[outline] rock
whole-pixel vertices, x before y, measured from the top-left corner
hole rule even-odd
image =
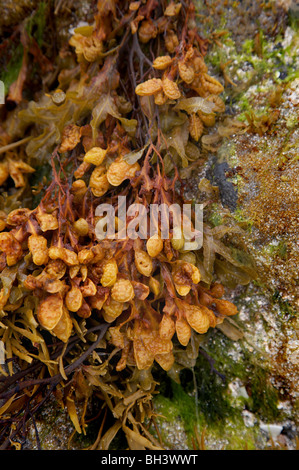
[[[267,424],[261,423],[260,425],[260,429],[265,432],[275,440],[279,436],[283,429],[283,426],[274,424]]]

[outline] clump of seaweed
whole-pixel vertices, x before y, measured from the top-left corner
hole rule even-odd
[[[209,74],[205,64],[206,44],[195,28],[193,2],[132,2],[112,0],[98,3],[93,25],[78,28],[70,40],[71,67],[60,70],[57,86],[23,108],[17,115],[28,141],[18,146],[18,154],[25,153],[14,177],[10,166],[16,164],[16,148],[8,148],[2,163],[4,184],[12,175],[16,188],[29,184],[22,174],[34,171],[33,166],[47,161],[52,167],[52,182],[45,188],[39,188],[41,199],[37,207],[9,207],[4,197],[0,234],[1,294],[0,337],[5,346],[7,367],[1,367],[1,433],[2,449],[15,445],[23,438],[24,423],[33,417],[52,392],[68,412],[77,433],[85,433],[88,404],[94,395],[103,402],[103,422],[93,448],[106,449],[121,428],[131,449],[153,449],[163,447],[148,430],[155,421],[151,398],[157,391],[151,372],[154,362],[169,372],[175,365],[174,346],[183,350],[196,337],[221,324],[226,317],[237,314],[237,308],[226,299],[223,285],[213,280],[214,265],[217,258],[241,270],[242,266],[220,240],[228,233],[239,232],[233,227],[218,226],[213,229],[204,224],[202,248],[194,240],[195,214],[190,212],[190,223],[193,229],[188,239],[170,223],[170,238],[162,239],[162,220],[157,220],[155,235],[142,238],[98,239],[97,228],[105,225],[105,219],[97,215],[96,206],[107,202],[114,208],[116,228],[120,234],[133,222],[137,214],[129,214],[124,221],[119,216],[119,196],[125,196],[128,205],[137,204],[149,215],[149,204],[184,205],[184,181],[180,171],[201,157],[200,145],[208,127],[215,125],[217,114],[225,110],[220,95],[224,86]],[[116,421],[111,426],[105,423],[108,409]],[[78,402],[84,403],[80,419],[75,406]]]

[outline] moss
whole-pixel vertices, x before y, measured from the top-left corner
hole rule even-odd
[[[272,376],[271,369],[271,364],[265,365],[260,352],[256,351],[249,351],[245,342],[239,342],[241,352],[237,362],[232,359],[232,349],[234,344],[229,338],[223,338],[221,342],[214,341],[211,345],[212,348],[211,353],[217,360],[217,367],[226,374],[227,380],[231,381],[237,378],[244,384],[249,397],[244,402],[248,410],[264,421],[268,422],[272,422],[276,420],[280,417],[280,410],[278,409],[279,393],[277,389],[272,385],[270,378]],[[253,309],[255,313],[256,303]]]
[[[13,45],[10,54],[11,58],[5,66],[0,72],[0,80],[4,82],[5,94],[7,94],[12,83],[16,81],[18,77],[22,65],[24,50],[22,45],[19,41],[17,45]],[[46,14],[47,2],[41,1],[38,5],[36,12],[25,21],[25,28],[29,36],[35,39],[39,47],[42,47],[44,35],[46,28],[47,15]],[[38,69],[37,64],[34,68]]]
[[[221,375],[216,373],[205,356],[201,353],[193,370],[189,369],[182,369],[180,376],[180,385],[168,377],[160,381],[159,394],[155,399],[155,402],[158,407],[160,413],[165,416],[167,422],[173,423],[176,419],[180,419],[184,427],[187,437],[191,438],[194,433],[194,428],[196,425],[201,427],[207,426],[211,429],[224,429],[226,420],[233,417],[234,412],[227,394],[227,384]]]
[[[47,5],[45,1],[41,1],[38,5],[36,12],[32,16],[28,18],[26,25],[26,29],[29,35],[30,36],[35,38],[40,48],[43,43],[44,32],[46,28],[46,23],[47,19],[46,12]]]
[[[297,13],[292,9],[290,9],[288,19],[288,25],[297,33],[299,30],[299,20],[298,13]]]
[[[280,411],[277,406],[279,397],[278,392],[271,384],[269,378],[269,373],[261,368],[259,367],[251,367],[249,375],[247,379],[247,388],[249,393],[248,408],[250,411],[260,417],[263,421],[272,422],[279,418],[280,414]]]
[[[247,430],[247,432],[245,433],[241,433],[235,432],[233,437],[229,443],[226,448],[226,450],[256,450],[257,447],[256,442],[256,433],[252,430]]]
[[[211,213],[208,220],[210,224],[212,224],[214,227],[217,226],[221,225],[223,222],[223,218],[221,212],[221,208],[220,210],[219,204],[215,203],[214,202],[211,206]]]
[[[227,395],[227,384],[225,380],[211,369],[210,365],[206,359],[200,355],[195,368],[195,375],[197,384],[198,404],[199,412],[203,414],[208,425],[213,425],[217,424],[217,428],[224,425],[226,419],[233,416],[233,410]]]
[[[199,356],[194,371],[185,368],[180,375],[181,383],[179,384],[168,378],[161,383],[160,394],[155,399],[158,413],[164,416],[165,421],[172,425],[179,420],[183,426],[189,443],[193,442],[195,425],[200,430],[205,429],[208,440],[218,446],[223,446],[227,449],[241,450],[248,449],[255,449],[260,435],[258,424],[250,429],[245,426],[242,415],[242,410],[247,409],[265,422],[271,422],[279,417],[278,402],[278,394],[270,382],[268,372],[260,367],[252,354],[248,354],[246,348],[241,345],[241,356],[235,361],[233,351],[237,344],[220,333],[215,331],[211,336],[205,348]],[[239,379],[245,384],[249,397],[233,398],[229,390],[229,385],[234,379]],[[194,381],[196,385],[196,393],[194,393]]]
[[[294,127],[298,125],[298,117],[295,113],[294,115],[290,115],[287,119],[286,123],[286,127],[291,130],[291,129],[296,128]]]
[[[180,385],[170,379],[168,382],[163,381],[163,385],[160,389],[160,395],[158,401],[163,397],[169,399],[174,404],[185,424],[187,432],[193,429],[193,426],[196,422],[196,405],[201,420],[210,425],[224,423],[226,418],[233,415],[234,411],[230,404],[230,401],[227,394],[228,377],[224,376],[222,368],[226,368],[225,362],[222,361],[220,351],[223,347],[223,342],[220,346],[213,336],[217,336],[217,331],[215,335],[211,335],[209,346],[199,354],[194,370],[188,369],[183,369],[180,375]],[[194,389],[196,384],[196,394]]]
[[[282,259],[285,260],[287,259],[287,246],[286,241],[282,240],[278,243],[271,243],[269,244],[264,246],[262,250],[262,255],[265,256],[269,256],[270,260],[275,257],[278,256]]]
[[[245,111],[249,111],[251,108],[248,98],[245,96],[244,96],[240,99],[239,104],[241,112]],[[238,118],[242,120],[244,116],[244,120],[245,119],[245,115],[238,116]]]
[[[0,79],[4,84],[5,90],[5,94],[7,94],[10,87],[13,82],[15,82],[18,77],[22,65],[23,55],[23,46],[19,43],[15,48],[12,54],[11,60],[7,64],[5,68],[0,72]]]
[[[216,333],[208,344],[207,352],[215,361],[214,368],[220,371],[224,374],[226,379],[225,383],[219,383],[219,376],[202,375],[203,367],[201,371],[200,379],[205,386],[212,394],[213,398],[216,397],[215,404],[213,400],[213,409],[216,406],[217,413],[208,409],[207,402],[203,405],[201,409],[206,411],[205,416],[207,420],[212,418],[224,419],[229,417],[234,417],[235,411],[229,399],[227,385],[229,383],[237,378],[241,380],[245,385],[249,398],[246,402],[246,407],[251,411],[258,414],[261,419],[276,420],[279,415],[279,411],[277,407],[278,401],[278,392],[270,382],[270,369],[261,367],[259,354],[254,352],[249,352],[245,343],[239,342],[238,347],[240,348],[238,359],[235,361],[233,352],[236,345],[234,342],[220,333]],[[209,392],[205,392],[208,394],[200,396],[203,400],[209,400]]]
[[[245,54],[250,55],[252,54],[254,47],[254,43],[253,39],[247,39],[243,42],[242,46],[242,50]]]
[[[170,386],[170,396],[165,396],[160,392],[158,397],[156,398],[155,403],[158,404],[163,414],[168,422],[173,422],[177,419],[181,420],[184,426],[185,431],[187,435],[192,435],[194,431],[194,427],[198,424],[197,414],[195,408],[195,400],[194,396],[190,396],[184,389],[182,385],[178,384],[171,379]]]
[[[51,173],[51,166],[47,163],[43,165],[36,168],[35,172],[30,176],[29,181],[30,187],[32,188],[34,187],[39,189],[42,184],[42,190],[39,192],[33,195],[32,198],[31,207],[34,208],[39,204],[41,200],[44,195],[44,188],[48,185]]]
[[[249,233],[253,230],[252,229],[254,224],[254,221],[250,220],[247,216],[244,215],[241,207],[238,207],[234,212],[233,214],[234,218],[238,223],[242,224],[243,229],[244,227],[244,225]]]
[[[281,318],[289,318],[296,317],[297,315],[293,308],[288,301],[283,299],[281,294],[280,292],[276,290],[273,295],[272,297],[273,303],[278,305],[279,309],[279,314]]]

